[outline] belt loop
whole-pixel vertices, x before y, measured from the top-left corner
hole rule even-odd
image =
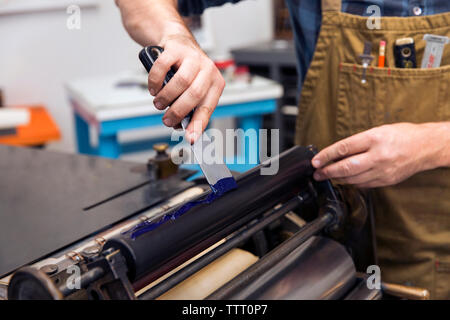
[[[322,8],[322,12],[331,11],[340,12],[341,10],[341,0],[322,0],[321,2]]]

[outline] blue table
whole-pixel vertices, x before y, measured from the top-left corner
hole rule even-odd
[[[172,143],[170,137],[120,144],[118,140],[118,133],[126,130],[157,126],[161,126],[163,113],[153,107],[152,98],[147,91],[139,87],[118,87],[117,83],[125,80],[124,76],[114,76],[75,81],[68,84],[67,88],[74,115],[75,123],[77,148],[80,153],[112,158],[118,158],[121,154],[151,149],[152,145],[158,142],[165,142]],[[227,86],[212,117],[214,119],[232,117],[237,119],[237,127],[244,130],[253,129],[258,132],[262,125],[262,116],[276,111],[277,105],[276,101],[282,94],[282,87],[273,81],[259,77],[253,77],[252,83],[239,86]],[[230,165],[230,170],[244,171],[255,165],[248,162],[248,159],[255,156],[259,159],[259,141],[249,141],[239,153],[246,156],[246,160],[242,159],[234,159],[234,163]],[[98,139],[97,147],[90,144],[90,126],[94,126]]]

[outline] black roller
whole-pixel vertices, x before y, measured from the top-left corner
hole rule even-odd
[[[302,189],[306,188],[313,171],[311,160],[314,154],[311,148],[301,147],[294,147],[237,178],[238,188],[229,192],[208,205],[199,205],[175,220],[166,222],[156,229],[144,234],[133,240],[126,234],[110,240],[104,246],[104,251],[110,248],[119,249],[126,259],[131,281],[135,281],[145,276],[147,280],[153,274],[153,278],[173,267],[184,262],[227,235],[239,228],[278,203],[289,199]],[[278,162],[279,169],[277,175],[261,175],[261,168]],[[201,198],[209,193],[205,193],[198,198]]]

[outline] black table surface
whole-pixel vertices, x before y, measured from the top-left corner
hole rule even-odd
[[[143,166],[135,163],[89,156],[68,154],[18,147],[0,146],[0,276],[8,273],[23,265],[34,261],[86,237],[96,233],[131,215],[141,212],[193,185],[193,183],[181,180],[182,174],[163,180],[151,182]]]

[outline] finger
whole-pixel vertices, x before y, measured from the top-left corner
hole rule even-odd
[[[180,123],[183,118],[194,108],[199,105],[200,101],[204,98],[210,85],[211,81],[208,76],[208,72],[201,71],[192,83],[190,87],[168,108],[163,117],[163,121],[166,126],[172,127]]]
[[[344,159],[339,161],[335,163],[330,164],[322,168],[316,170],[314,174],[314,178],[319,181],[327,179],[352,177],[360,174],[369,170],[373,167],[373,162],[370,157],[369,153],[365,152]]]
[[[150,70],[148,77],[148,88],[152,96],[156,96],[162,87],[165,77],[172,66],[178,62],[178,57],[172,54],[165,50],[156,60]]]
[[[368,150],[370,146],[370,143],[366,135],[366,132],[362,132],[340,141],[326,148],[321,151],[314,157],[312,161],[312,165],[316,168],[321,168],[333,161],[347,157],[354,154],[363,152]]]
[[[153,101],[156,108],[160,110],[163,110],[179,97],[183,92],[187,90],[194,80],[199,72],[199,68],[193,63],[187,59],[181,64],[181,65],[173,77],[159,92]]]
[[[202,133],[206,128],[209,122],[210,118],[218,103],[220,96],[222,93],[222,89],[213,86],[209,91],[206,97],[199,105],[196,109],[194,113],[193,117],[186,131],[186,137],[190,143],[193,143]]]

